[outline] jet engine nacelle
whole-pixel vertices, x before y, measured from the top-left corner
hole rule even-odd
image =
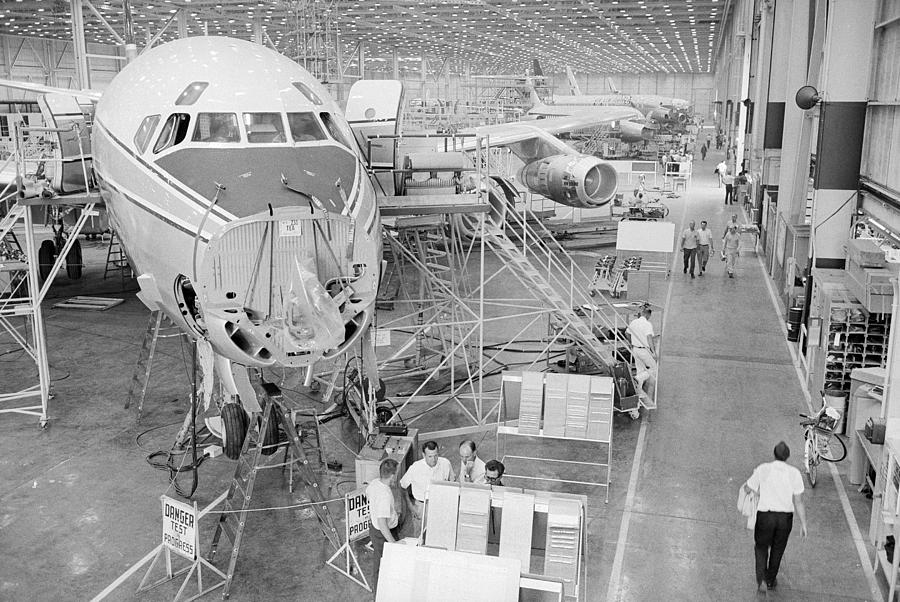
[[[652,140],[658,126],[651,127],[645,124],[628,121],[621,121],[619,125],[620,139],[624,142],[632,143],[647,140]]]
[[[612,165],[595,157],[586,155],[558,155],[545,158],[528,164],[522,170],[520,180],[529,190],[566,206],[585,208],[595,208],[605,205],[614,197],[617,187],[617,175]]]
[[[662,108],[658,108],[652,110],[649,115],[649,118],[660,123],[664,123],[670,121],[670,112],[666,109]]]

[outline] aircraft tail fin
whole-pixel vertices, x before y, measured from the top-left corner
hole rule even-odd
[[[611,92],[615,94],[619,94],[619,91],[615,86],[611,78],[609,77],[606,78],[608,87],[610,91]]]
[[[533,76],[538,77],[542,77],[544,74],[539,61],[536,57],[533,60]]]
[[[527,88],[532,106],[531,108],[539,107],[543,104],[534,87],[529,84]]]
[[[566,70],[568,81],[572,94],[578,96],[582,95],[573,70],[567,65]]]

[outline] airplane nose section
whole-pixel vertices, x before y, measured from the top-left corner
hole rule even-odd
[[[353,218],[301,207],[279,209],[229,223],[211,239],[198,274],[200,301],[210,342],[217,353],[243,365],[259,367],[278,366],[300,367],[310,365],[346,346],[348,338],[354,341],[369,323],[370,307],[374,304],[377,282],[379,240],[367,235],[363,228],[355,227]]]

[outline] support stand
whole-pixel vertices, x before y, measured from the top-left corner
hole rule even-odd
[[[179,600],[195,571],[197,575],[198,593],[187,600],[194,600],[224,585],[226,576],[219,570],[199,555],[189,566],[173,571],[172,566],[171,553],[164,543],[161,543],[133,565],[96,596],[90,602],[101,602],[149,562],[150,564],[135,593],[136,594],[159,586],[183,574],[187,574],[173,601]],[[166,577],[146,586],[147,580],[161,557],[166,559]],[[223,579],[204,590],[202,571],[204,566]],[[210,504],[196,514],[198,520],[203,517],[224,501],[226,493],[223,493]],[[199,541],[195,541],[195,550],[199,550]],[[200,533],[198,528],[195,532]]]
[[[227,576],[201,556],[197,556],[190,565],[173,572],[171,550],[161,543],[156,549],[155,555],[137,589],[134,594],[142,593],[172,580],[186,573],[185,577],[172,602],[178,602],[192,578],[196,574],[198,593],[185,600],[189,602],[195,600],[225,585]],[[160,558],[165,558],[166,576],[148,585],[145,584],[153,571]],[[204,589],[202,570],[204,566],[220,578],[212,585]],[[199,546],[199,534],[196,539],[196,550]]]
[[[359,564],[355,553],[352,548],[351,542],[348,539],[329,559],[326,563],[327,564],[348,578],[361,586],[367,591],[372,592],[371,588]],[[334,563],[334,560],[341,556],[340,565]],[[355,577],[358,573],[359,578]]]

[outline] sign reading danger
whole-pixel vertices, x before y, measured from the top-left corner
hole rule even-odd
[[[345,494],[345,499],[347,534],[347,541],[352,542],[368,536],[368,528],[370,523],[369,510],[369,503],[365,493],[365,488],[360,488]]]
[[[197,560],[197,511],[195,507],[162,495],[163,525],[163,542],[164,546],[184,557],[191,560]]]

